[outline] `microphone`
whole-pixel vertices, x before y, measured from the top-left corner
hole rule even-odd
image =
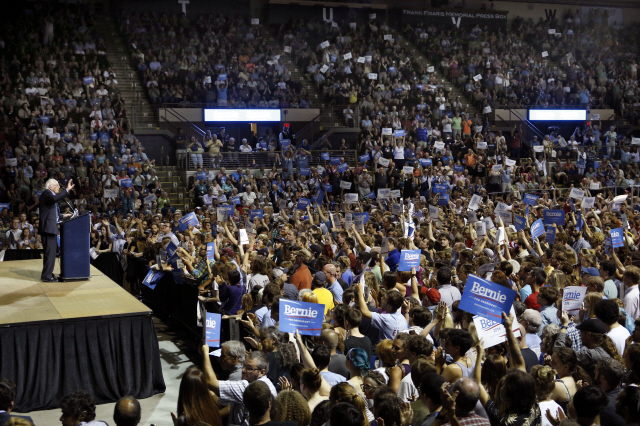
[[[73,212],[71,219],[75,218],[78,214],[77,208],[76,210],[69,202],[66,198],[64,200],[69,207]]]

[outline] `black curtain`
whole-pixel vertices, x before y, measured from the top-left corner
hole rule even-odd
[[[118,253],[110,252],[108,253],[102,253],[95,259],[91,259],[91,264],[98,269],[113,281],[120,285],[122,288],[123,282],[124,271],[120,262]]]
[[[18,385],[14,411],[19,412],[57,408],[62,397],[77,390],[84,389],[93,394],[97,403],[113,402],[128,394],[138,398],[146,398],[165,391],[157,339],[151,315],[140,315],[106,318],[48,322],[0,328],[0,377],[10,379]]]
[[[43,250],[39,249],[27,250],[9,249],[5,251],[4,261],[24,260],[37,259],[42,259]]]
[[[141,283],[148,272],[147,260],[141,259],[137,259],[127,266],[132,267],[135,263],[136,273],[139,279],[142,298],[143,303],[153,309],[154,313],[168,315],[182,323],[188,330],[198,336],[202,336],[202,328],[197,326],[197,318],[198,286],[191,280],[183,279],[183,284],[177,284],[171,272],[166,272],[163,276],[157,283],[155,290]]]

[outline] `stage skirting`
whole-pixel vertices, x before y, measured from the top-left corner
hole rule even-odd
[[[39,283],[42,260],[23,260],[10,262],[0,262],[0,377],[14,381],[18,387],[14,411],[21,412],[57,408],[62,397],[82,388],[93,394],[97,403],[113,402],[128,394],[140,399],[146,398],[165,390],[157,338],[150,310],[94,267],[91,268],[92,278],[87,282]]]

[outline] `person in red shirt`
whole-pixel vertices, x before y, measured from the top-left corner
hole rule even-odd
[[[527,276],[526,280],[526,284],[530,285],[532,290],[532,294],[527,297],[524,302],[528,309],[533,309],[539,312],[541,307],[537,300],[539,291],[541,287],[545,284],[547,277],[546,272],[541,268],[533,268]]]

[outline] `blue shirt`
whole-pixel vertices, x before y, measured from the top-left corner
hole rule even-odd
[[[386,262],[392,272],[395,272],[398,267],[400,255],[400,252],[396,249],[395,249],[390,252],[389,253]]]
[[[523,301],[527,299],[526,298],[532,294],[532,290],[530,286],[531,285],[526,284],[528,285],[523,286],[521,290],[520,291],[521,298]]]
[[[343,301],[343,293],[344,291],[338,281],[336,280],[333,284],[327,287],[328,290],[333,294],[334,300],[335,302],[342,303]],[[349,286],[352,284],[353,280],[353,275],[352,277],[352,281],[349,285]]]
[[[342,280],[343,280],[347,283],[350,288],[352,284],[354,279],[354,276],[350,269],[347,269],[341,276]]]

